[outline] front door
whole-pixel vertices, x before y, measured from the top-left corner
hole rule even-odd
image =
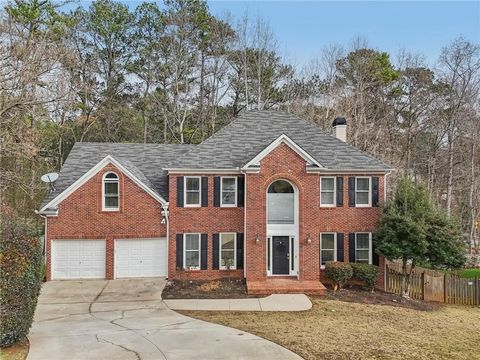
[[[289,259],[290,255],[289,246],[289,236],[272,236],[272,247],[273,256],[272,258],[273,262],[272,266],[273,268],[272,275],[289,275]]]

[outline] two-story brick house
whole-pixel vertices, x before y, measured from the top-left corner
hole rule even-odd
[[[54,191],[47,196],[39,212],[45,217],[47,273],[47,279],[88,278],[107,278],[161,276],[180,279],[246,278],[249,292],[299,291],[321,293],[324,264],[328,261],[365,262],[379,264],[383,270],[383,261],[374,253],[372,236],[381,214],[380,204],[385,200],[385,177],[390,171],[389,166],[345,143],[347,122],[341,118],[334,121],[333,134],[326,133],[314,125],[289,114],[273,111],[249,111],[198,145],[87,143],[76,143],[61,171]]]

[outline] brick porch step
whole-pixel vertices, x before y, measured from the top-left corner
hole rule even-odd
[[[308,280],[303,280],[280,278],[269,278],[264,281],[251,281],[247,280],[247,293],[251,295],[289,294],[299,293],[310,295],[326,295],[326,288],[320,281]]]

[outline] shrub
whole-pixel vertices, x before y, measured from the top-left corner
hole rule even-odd
[[[350,264],[341,262],[328,262],[325,268],[327,276],[334,282],[334,292],[338,288],[342,288],[343,285],[351,278],[353,274],[353,270]]]
[[[353,277],[357,279],[362,280],[366,289],[373,291],[379,272],[379,266],[363,263],[352,263],[351,265],[353,269]]]
[[[0,271],[1,275],[0,284],[0,346],[4,347],[15,343],[25,338],[31,326],[41,284],[41,268],[43,261],[42,248],[33,223],[27,220],[16,218],[10,211],[3,211],[0,221]]]

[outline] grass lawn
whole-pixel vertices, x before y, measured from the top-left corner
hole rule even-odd
[[[469,269],[463,269],[458,271],[459,275],[463,278],[472,278],[479,277],[480,279],[480,268],[471,268]]]
[[[6,348],[0,348],[0,360],[23,360],[27,357],[29,349],[29,345],[28,340],[25,340]]]
[[[211,322],[218,323],[246,331],[268,339],[289,349],[307,359],[463,359],[467,360],[480,359],[480,308],[449,306],[434,306],[433,310],[422,311],[406,307],[348,302],[323,298],[312,298],[313,306],[311,310],[303,312],[217,312],[185,311],[181,313]]]

